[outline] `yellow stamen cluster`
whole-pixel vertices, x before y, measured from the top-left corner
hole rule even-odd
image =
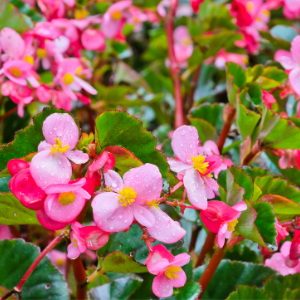
[[[73,193],[75,192],[70,191],[69,192],[65,192],[60,194],[58,199],[59,203],[63,205],[64,206],[66,206],[73,203],[75,201],[76,197],[77,196]]]
[[[252,2],[248,2],[246,6],[248,12],[252,12],[254,8],[254,4]]]
[[[10,69],[10,73],[15,77],[20,77],[22,75],[22,71],[15,67],[14,67]]]
[[[228,229],[227,230],[232,232],[233,231],[234,231],[236,224],[237,226],[238,220],[236,219],[228,223]]]
[[[86,18],[89,14],[89,12],[85,9],[78,9],[76,10],[74,15],[75,19],[82,19]]]
[[[120,11],[116,10],[111,13],[111,17],[113,20],[117,20],[116,21],[121,19],[122,17],[122,15]]]
[[[187,37],[188,38],[184,38],[182,41],[183,45],[186,45],[187,46],[191,44],[191,39]]]
[[[121,205],[127,207],[127,205],[131,205],[134,202],[137,195],[133,188],[127,187],[123,188],[123,189],[119,191],[120,196],[118,196],[118,200]]]
[[[65,262],[64,261],[62,258],[58,258],[56,261],[56,265],[59,266],[63,266]]]
[[[177,266],[169,266],[166,270],[164,274],[170,279],[173,280],[174,278],[178,278],[179,277],[177,273],[177,272],[181,271],[181,268]]]
[[[158,209],[160,209],[158,206],[159,204],[156,199],[155,200],[149,201],[146,202],[146,204],[150,206],[150,208],[154,207]]]
[[[54,145],[50,148],[51,150],[51,154],[54,155],[54,153],[58,151],[59,153],[63,153],[67,151],[68,151],[69,147],[70,148],[68,144],[67,143],[64,147],[61,141],[59,140],[61,139],[55,138],[56,144]]]
[[[28,54],[24,59],[24,61],[32,65],[34,64],[34,58],[32,56],[28,56]]]
[[[78,246],[77,242],[75,238],[73,238],[72,241],[72,243],[76,243],[74,245],[74,247],[78,247]]]
[[[195,157],[191,156],[193,161],[194,167],[197,170],[202,174],[205,174],[207,171],[207,167],[208,169],[209,163],[207,162],[205,162],[205,157],[204,157],[201,155]]]
[[[46,58],[47,52],[45,49],[40,48],[38,48],[37,53],[36,52],[38,58],[43,59],[45,56]]]
[[[72,74],[68,73],[66,73],[63,78],[63,80],[66,85],[70,85],[74,80],[74,78]]]

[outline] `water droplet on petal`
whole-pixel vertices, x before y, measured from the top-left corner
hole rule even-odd
[[[123,217],[122,213],[121,215],[120,213],[119,218],[122,219]]]
[[[181,133],[182,136],[185,135],[185,134],[186,133],[184,129]]]
[[[143,211],[141,210],[138,211],[140,212],[138,213],[143,214]]]
[[[112,183],[112,187],[117,187],[117,184],[114,180]]]
[[[109,227],[112,231],[114,229],[114,225],[112,224],[111,223]]]

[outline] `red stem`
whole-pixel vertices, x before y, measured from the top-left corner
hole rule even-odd
[[[199,208],[193,206],[189,206],[181,203],[182,202],[178,202],[176,199],[174,202],[166,201],[165,204],[176,207],[180,207],[186,209],[186,208],[191,209],[199,210]]]
[[[149,252],[153,252],[153,247],[152,249],[151,241],[150,241],[148,233],[147,228],[144,227],[138,223],[139,227],[141,228],[143,232],[143,236],[141,238],[142,241],[143,239],[147,247]]]
[[[0,120],[3,120],[4,119],[16,111],[17,111],[17,109],[19,108],[15,107],[13,108],[4,114],[5,115],[0,116]]]
[[[87,298],[87,287],[86,283],[87,279],[86,273],[81,259],[80,256],[75,259],[71,261],[74,273],[74,276],[77,283],[77,288],[76,299],[78,300],[82,300]]]
[[[203,262],[207,253],[208,253],[213,249],[215,237],[216,237],[216,233],[210,232],[209,232],[207,236],[204,244],[199,255],[197,260],[196,267],[201,266]]]
[[[249,165],[257,156],[262,151],[264,150],[260,147],[260,145],[258,141],[254,144],[254,145],[252,149],[244,159],[242,164],[245,165]]]
[[[181,92],[180,69],[175,55],[174,46],[174,40],[173,35],[174,27],[173,23],[177,8],[178,4],[178,0],[171,0],[170,6],[166,17],[166,21],[165,26],[168,44],[168,48],[170,64],[170,73],[173,83],[174,87],[175,109],[175,129],[183,125],[184,125],[183,103],[182,98]]]

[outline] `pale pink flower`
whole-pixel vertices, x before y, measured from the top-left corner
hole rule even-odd
[[[69,58],[63,60],[59,65],[57,73],[53,81],[55,84],[59,83],[66,94],[73,100],[77,100],[78,98],[74,92],[79,92],[82,88],[89,93],[93,95],[97,94],[97,91],[88,83],[81,78],[82,67],[80,61],[74,58]]]
[[[228,62],[232,62],[241,66],[244,68],[245,68],[247,63],[248,63],[248,57],[247,55],[232,53],[226,53],[224,49],[222,49],[216,56],[215,58],[207,59],[206,62],[209,63],[213,62],[214,61],[215,66],[219,69],[225,69],[227,61]]]
[[[287,241],[286,242],[285,241],[281,247],[280,252],[281,253],[274,253],[270,259],[266,259],[265,264],[267,266],[277,271],[282,275],[285,276],[291,274],[300,273],[300,267],[299,258],[297,264],[292,267],[289,267],[286,263],[286,259],[288,258],[290,251],[292,243],[293,242]]]
[[[14,59],[22,59],[24,52],[25,47],[25,43],[21,36],[14,30],[10,28],[3,28],[0,32],[0,43],[2,50],[5,53],[1,55],[1,59],[2,61],[6,61]]]
[[[61,33],[59,29],[55,26],[49,22],[37,22],[33,31],[33,34],[37,37],[45,39],[54,40],[61,36]]]
[[[219,169],[222,164],[222,159],[216,156],[204,156],[204,149],[199,146],[199,139],[197,129],[192,126],[182,126],[177,129],[174,132],[171,145],[177,159],[169,159],[168,162],[172,171],[176,172],[177,174],[184,175],[183,182],[186,189],[189,201],[196,207],[200,209],[207,209],[207,199],[214,198],[216,192],[218,192],[218,184],[212,177],[211,173]]]
[[[103,18],[101,26],[102,31],[105,37],[110,38],[114,38],[117,34],[122,28],[124,24],[125,10],[129,8],[132,4],[132,0],[123,0],[125,1],[120,1],[115,3],[111,5],[103,16]]]
[[[174,256],[162,245],[157,245],[153,247],[153,252],[150,252],[147,261],[146,259],[148,272],[155,275],[152,286],[153,293],[158,297],[170,297],[173,293],[173,288],[183,287],[186,282],[186,275],[181,267],[189,263],[191,257],[186,253],[182,253],[178,255]]]
[[[146,14],[145,14],[139,9],[136,7],[132,6],[128,8],[129,12],[129,16],[127,19],[127,23],[135,26],[134,31],[137,32],[141,30],[142,28],[142,23],[148,20],[148,18]]]
[[[185,235],[185,230],[180,227],[179,223],[174,221],[158,207],[159,203],[157,201],[162,191],[162,177],[157,166],[150,164],[145,165],[132,169],[123,175],[123,180],[116,171],[108,170],[105,174],[105,180],[106,186],[110,188],[113,192],[104,192],[97,195],[92,202],[93,213],[95,222],[99,228],[107,232],[116,232],[124,230],[130,227],[134,219],[139,223],[147,228],[152,237],[160,241],[168,243],[173,243],[177,241]]]
[[[63,114],[55,113],[47,117],[43,124],[43,133],[45,140],[40,143],[38,147],[38,153],[32,158],[30,169],[32,175],[37,185],[44,189],[45,188],[50,185],[57,184],[66,184],[71,180],[72,170],[71,164],[68,159],[72,160],[75,164],[82,164],[87,162],[89,158],[88,154],[86,154],[79,150],[72,151],[75,147],[78,141],[79,135],[78,127],[72,117],[68,114]]]
[[[57,230],[65,228],[71,222],[67,223],[63,223],[55,221],[50,218],[49,218],[44,209],[44,207],[43,207],[35,212],[38,220],[42,226],[49,230]]]
[[[82,32],[81,38],[81,42],[83,47],[88,50],[93,50],[104,51],[105,49],[105,40],[104,36],[100,30],[94,29],[86,29],[86,30]]]
[[[71,227],[72,231],[70,236],[71,242],[68,247],[68,258],[73,259],[77,258],[80,254],[85,252],[88,249],[97,250],[104,246],[108,242],[109,238],[109,233],[103,231],[96,226],[83,226],[78,222],[74,222]]]
[[[57,222],[62,222],[69,223],[75,220],[83,208],[85,204],[86,200],[90,199],[91,195],[84,189],[82,188],[86,183],[86,178],[82,178],[76,182],[65,184],[56,184],[46,187],[45,192],[47,196],[44,203],[44,210],[48,217],[53,220]]]
[[[67,259],[67,254],[63,252],[56,250],[51,250],[47,255],[51,262],[51,264],[58,268],[58,270],[64,275],[65,279],[67,275],[66,273]]]
[[[228,206],[228,205],[221,201],[217,201],[213,200],[208,202],[208,206],[206,210],[201,210],[200,215],[201,219],[205,226],[212,232],[217,233],[218,245],[220,249],[224,246],[225,240],[230,238],[238,221],[237,219],[240,217],[242,211],[247,210],[247,205],[242,201],[239,202],[232,207]]]
[[[193,43],[189,33],[187,27],[183,26],[178,26],[174,31],[174,49],[177,62],[181,64],[186,62],[188,58],[192,55],[193,51]]]
[[[6,239],[11,239],[12,237],[9,226],[5,225],[0,225],[0,241]]]

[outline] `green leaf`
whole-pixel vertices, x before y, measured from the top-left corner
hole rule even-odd
[[[261,116],[258,114],[252,111],[247,109],[243,104],[238,104],[237,109],[237,124],[240,132],[243,139],[244,140],[249,136],[251,137],[260,120]],[[253,145],[255,141],[252,141]]]
[[[237,290],[229,295],[229,297],[225,300],[246,300],[250,299],[257,300],[272,300],[272,298],[265,293],[260,289],[256,287],[245,286],[241,285],[242,286],[237,286]]]
[[[42,132],[42,128],[44,120],[50,115],[54,113],[68,113],[68,112],[62,109],[58,109],[49,107],[44,109],[44,110],[33,118],[33,123],[35,124],[29,126],[24,129],[17,132],[15,136],[14,141],[6,145],[0,146],[0,169],[1,171],[6,168],[8,161],[12,159],[21,158],[27,155],[27,154],[37,152],[38,146],[41,141],[45,140]],[[69,113],[77,124],[78,124],[77,120]]]
[[[300,205],[297,203],[286,198],[282,196],[269,194],[270,195],[265,195],[259,200],[268,202],[272,205],[276,218],[277,218],[282,222],[284,222],[292,220],[295,216],[300,215]]]
[[[255,105],[259,105],[262,106],[262,92],[259,84],[257,83],[249,83],[248,85],[247,83],[248,93],[252,101]]]
[[[199,294],[201,289],[199,283],[195,282],[187,282],[183,287],[179,288],[174,288],[174,291],[172,296],[170,297],[168,297],[168,299],[173,300],[194,300],[198,299]]]
[[[283,296],[283,300],[291,300],[300,299],[300,288],[299,288],[292,290],[291,291],[288,287],[288,289],[286,289],[284,294]]]
[[[247,78],[247,82],[253,82],[262,74],[264,70],[264,66],[262,65],[255,65],[255,66],[251,68],[249,67],[247,68],[246,73]]]
[[[202,297],[202,299],[226,299],[230,293],[236,290],[236,285],[242,285],[240,284],[250,285],[254,285],[258,287],[262,287],[264,281],[271,276],[277,272],[263,265],[243,262],[233,262],[226,260],[222,260],[212,278],[205,292]],[[194,280],[198,281],[203,273],[207,266],[208,265],[203,265],[194,270]]]
[[[106,275],[102,274],[100,276],[96,278],[96,280],[91,283],[88,284],[88,290],[93,289],[91,288],[97,287],[103,285],[107,283],[109,283],[109,279]],[[89,276],[96,271],[97,268],[94,266],[92,267],[87,267],[86,273],[88,277]]]
[[[216,130],[212,124],[207,121],[203,119],[197,118],[189,118],[189,120],[193,126],[195,126],[198,132],[199,138],[202,144],[208,140],[216,140]]]
[[[227,193],[226,202],[229,206],[233,206],[243,200],[244,192],[245,194],[245,189],[241,187],[234,181],[235,179],[232,173],[231,174],[231,170],[227,170],[226,175],[226,189]]]
[[[8,184],[11,178],[11,176],[7,176],[9,177],[4,177],[0,178],[0,193],[9,192],[10,192],[10,190]]]
[[[146,266],[141,264],[136,261],[131,257],[119,251],[116,251],[106,256],[102,262],[101,267],[104,272],[126,273],[140,273],[147,272],[147,270]]]
[[[245,71],[241,66],[236,64],[232,62],[229,62],[226,64],[227,68],[227,72],[233,76],[233,84],[235,84],[238,88],[242,89],[244,86],[246,82],[246,75]]]
[[[272,173],[268,170],[256,167],[253,168],[248,166],[244,166],[243,168],[252,179],[252,180],[256,180],[255,179],[257,176],[260,177],[267,175],[271,175]]]
[[[0,297],[2,297],[9,292],[8,290],[2,287],[0,287]],[[9,297],[8,296],[7,300],[18,300],[18,298],[17,298],[13,295]]]
[[[260,31],[261,36],[265,39],[269,41],[271,45],[276,47],[278,49],[282,49],[288,51],[290,51],[291,45],[291,43],[282,39],[279,39],[274,37],[267,31]]]
[[[234,246],[233,248],[228,250],[225,254],[224,259],[229,259],[235,261],[240,261],[247,262],[258,263],[259,261],[258,256],[255,251],[251,250],[249,247],[243,244],[240,243],[235,245]]]
[[[20,224],[18,225],[27,224],[40,224],[36,217],[36,212],[27,208],[22,205],[18,199],[16,199],[12,193],[4,193],[0,194],[0,224],[5,225],[15,225]]]
[[[14,240],[4,240],[0,242],[0,285],[10,290],[17,285],[25,273],[39,254],[39,248],[32,244],[26,243],[20,239]],[[22,290],[22,299],[40,299],[65,300],[69,300],[69,294],[66,282],[61,272],[51,265],[49,260],[46,256],[38,265],[25,283]]]
[[[38,22],[45,21],[44,17],[30,8],[27,4],[20,0],[6,0],[8,1],[14,5],[21,13],[26,15],[31,18],[32,21]]]
[[[300,274],[295,274],[291,275],[283,276],[279,275],[275,276],[267,280],[264,286],[263,290],[268,294],[274,299],[282,299],[285,292],[288,288],[292,290],[299,288],[300,276]]]
[[[262,89],[267,90],[274,88],[282,84],[286,81],[288,77],[285,71],[283,70],[281,70],[276,67],[266,67],[268,68],[264,68],[264,70],[260,77],[257,80],[257,81]]]
[[[123,300],[128,299],[131,294],[141,285],[142,281],[141,279],[135,278],[128,277],[124,278],[120,278],[115,280],[111,283],[105,284],[101,286],[91,289],[88,293],[89,299],[94,300],[108,300],[106,299],[115,300]]]

